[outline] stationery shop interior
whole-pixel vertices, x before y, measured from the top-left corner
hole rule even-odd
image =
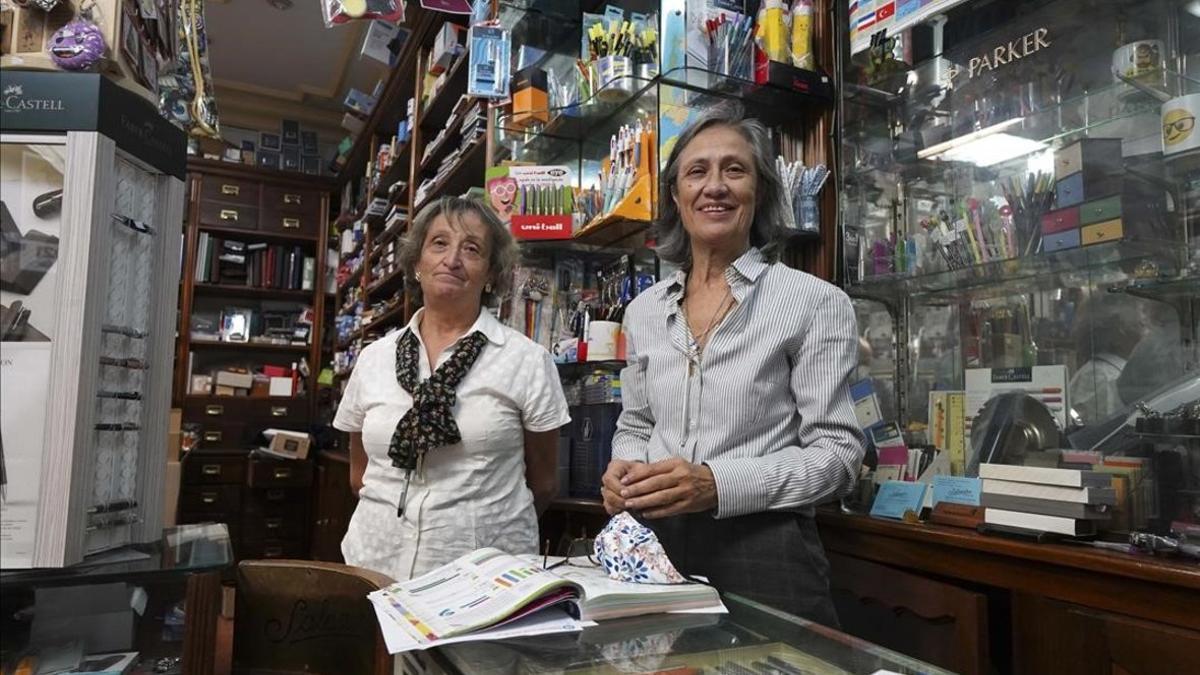
[[[621,673],[754,675],[921,673],[1171,675],[1200,672],[1200,28],[1200,1],[1166,0],[0,0],[0,675]]]

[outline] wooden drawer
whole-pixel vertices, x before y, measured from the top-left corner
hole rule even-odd
[[[259,227],[263,231],[302,237],[316,237],[319,230],[320,217],[317,213],[306,214],[284,212],[263,208]]]
[[[250,441],[248,437],[248,427],[245,423],[219,418],[194,420],[201,425],[200,440],[200,447],[209,450],[243,450]]]
[[[278,487],[247,490],[245,497],[245,513],[255,515],[274,515],[296,513],[302,513],[306,507],[309,496],[309,488]]]
[[[306,488],[310,486],[312,481],[312,463],[305,461],[262,459],[250,459],[247,477],[247,485],[253,488],[285,488],[289,487]]]
[[[1114,220],[1121,217],[1121,195],[1113,196],[1088,202],[1079,206],[1079,221],[1082,226]]]
[[[248,402],[247,413],[253,419],[258,420],[269,426],[289,423],[306,424],[307,420],[307,401],[302,398],[276,398],[272,399],[253,399]]]
[[[1049,212],[1042,216],[1042,231],[1044,235],[1047,235],[1066,230],[1077,228],[1079,225],[1079,209],[1075,207],[1061,209]]]
[[[262,209],[266,212],[281,213],[310,216],[320,216],[321,193],[313,191],[277,186],[267,185],[263,189]]]
[[[200,199],[204,201],[221,202],[238,205],[254,207],[259,206],[260,188],[258,183],[239,179],[210,175],[204,175],[201,181]]]
[[[1043,236],[1043,251],[1048,252],[1058,251],[1068,249],[1080,247],[1080,229],[1073,229]]]
[[[298,539],[288,540],[255,540],[245,537],[239,558],[244,559],[300,558],[305,557],[304,542]]]
[[[181,487],[179,506],[180,512],[192,514],[231,514],[235,516],[241,512],[242,499],[242,487],[238,485],[185,485]]]
[[[1083,245],[1090,245],[1123,239],[1123,227],[1122,220],[1118,218],[1110,221],[1088,225],[1081,229],[1081,241]]]
[[[301,512],[290,515],[279,514],[275,515],[249,516],[243,517],[241,530],[245,533],[245,537],[249,540],[301,540],[304,534],[305,520]]]
[[[184,457],[182,464],[181,477],[181,485],[215,485],[224,484],[241,486],[245,480],[245,457],[238,455],[211,455],[200,452],[193,452]]]
[[[243,205],[223,202],[214,202],[202,200],[200,203],[199,214],[201,224],[216,227],[252,230],[258,229],[259,212],[257,208]]]
[[[1075,143],[1057,150],[1054,155],[1055,169],[1055,175],[1061,179],[1078,172],[1082,170],[1082,143]]]

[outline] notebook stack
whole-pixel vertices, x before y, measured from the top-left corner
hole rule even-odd
[[[984,523],[1005,529],[1032,534],[1046,532],[1075,536],[1094,535],[1098,523],[1109,521],[1116,499],[1111,475],[1105,472],[1073,469],[993,464],[980,464],[979,476],[982,480],[981,505],[985,507]]]

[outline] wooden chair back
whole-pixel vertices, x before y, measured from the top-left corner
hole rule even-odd
[[[367,570],[341,564],[298,560],[247,560],[238,564],[234,627],[232,669],[234,674],[305,673],[324,675],[390,675],[393,671],[392,657],[387,652],[368,593],[392,583],[390,577]]]

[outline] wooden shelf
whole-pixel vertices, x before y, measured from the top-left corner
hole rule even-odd
[[[469,56],[465,50],[452,66],[441,89],[421,108],[418,126],[423,130],[430,130],[442,127],[458,100],[466,91]]]
[[[310,345],[289,345],[249,342],[245,343],[239,342],[229,342],[209,340],[197,340],[193,339],[189,343],[190,348],[217,350],[274,352],[283,353],[304,353],[309,351]]]
[[[486,157],[485,148],[486,144],[482,139],[475,142],[460,158],[456,166],[439,182],[430,189],[421,203],[415,206],[414,212],[419,213],[422,208],[437,198],[449,194],[460,194],[472,187],[483,185]]]
[[[214,295],[242,297],[249,298],[274,299],[312,301],[314,295],[313,291],[268,288],[223,284],[195,283],[193,288],[197,295],[209,296]]]
[[[411,96],[416,75],[416,58],[421,46],[431,37],[431,33],[444,19],[446,15],[422,8],[416,3],[409,3],[406,13],[406,20],[402,27],[412,30],[394,68],[388,73],[384,89],[361,132],[357,136],[338,177],[339,184],[363,174],[362,168],[367,155],[375,145],[375,138],[381,129],[394,126],[393,119],[404,114],[404,101]]]
[[[407,177],[409,163],[406,159],[412,148],[411,136],[409,141],[403,144],[396,157],[392,158],[390,165],[381,177],[379,182],[373,191],[373,198],[388,198],[390,189],[393,184]]]
[[[385,289],[393,289],[393,285],[398,281],[403,282],[405,276],[403,268],[397,267],[394,271],[370,284],[367,289],[367,293],[368,297],[376,294]]]
[[[319,237],[315,235],[300,236],[253,229],[240,229],[215,226],[202,223],[198,226],[200,231],[221,235],[228,238],[263,241],[281,243],[317,244]]]
[[[397,319],[403,322],[404,310],[404,303],[400,302],[393,308],[374,318],[369,322],[364,322],[361,329],[361,333],[364,337],[369,331],[393,325]]]
[[[646,232],[650,226],[650,222],[620,218],[610,219],[606,218],[585,226],[576,233],[572,240],[596,246],[612,246],[627,239]]]

